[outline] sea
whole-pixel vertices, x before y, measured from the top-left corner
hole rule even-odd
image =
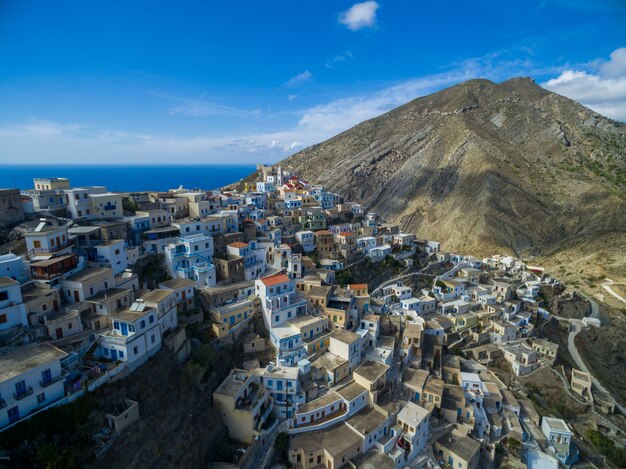
[[[106,186],[108,190],[118,192],[162,191],[179,188],[211,190],[239,181],[257,170],[255,165],[0,165],[0,188],[33,189],[33,178],[60,177],[69,178],[71,187],[92,186],[98,185]]]

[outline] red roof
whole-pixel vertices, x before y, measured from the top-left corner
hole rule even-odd
[[[345,237],[346,236],[351,236],[354,234],[351,232],[343,231],[345,232],[341,232],[340,235]]]
[[[358,290],[367,289],[369,285],[365,284],[349,284],[349,289],[354,290]]]
[[[291,180],[298,180],[298,177],[296,176],[292,176],[288,179]]]
[[[317,235],[332,235],[332,232],[331,232],[327,230],[319,230],[314,233]]]
[[[247,243],[239,242],[234,242],[227,245],[239,249],[248,247],[248,245]]]
[[[289,282],[289,278],[286,274],[282,273],[278,273],[261,279],[261,280],[265,286],[273,286],[278,284],[283,283]]]

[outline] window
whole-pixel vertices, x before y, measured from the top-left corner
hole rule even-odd
[[[45,402],[46,398],[45,393],[42,393],[37,395],[37,403],[40,405]]]
[[[145,328],[146,326],[145,320],[141,320],[140,326],[141,328]]]
[[[133,349],[133,352],[135,355],[138,354],[138,348],[136,345]]]
[[[124,357],[124,352],[120,350],[118,353],[119,353],[119,357],[122,358]]]
[[[154,321],[154,317],[155,316],[151,315],[149,317],[149,322],[151,325]]]
[[[156,339],[154,333],[151,337],[151,343],[155,343]]]

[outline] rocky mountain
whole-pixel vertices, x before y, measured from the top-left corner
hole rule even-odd
[[[410,102],[381,116],[364,122],[328,140],[290,156],[281,163],[301,175],[375,211],[387,220],[399,223],[402,228],[428,238],[441,240],[446,249],[478,255],[508,252],[526,256],[584,249],[599,249],[595,243],[610,243],[610,251],[626,247],[626,125],[604,117],[569,99],[543,89],[530,78],[515,78],[499,84],[486,80],[472,80]]]

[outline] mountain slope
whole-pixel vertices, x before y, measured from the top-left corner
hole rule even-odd
[[[617,235],[619,245],[626,230],[626,125],[603,117],[573,101],[543,89],[527,78],[517,78],[498,84],[485,80],[472,80],[411,102],[291,156],[281,163],[301,175],[339,193],[420,236],[442,240],[445,249],[481,255],[506,251],[523,255],[543,254],[576,246],[578,240]]]

